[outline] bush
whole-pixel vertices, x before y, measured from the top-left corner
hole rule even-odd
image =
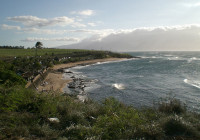
[[[161,102],[158,108],[159,111],[161,112],[170,114],[171,113],[179,114],[187,112],[186,111],[186,106],[184,105],[178,100],[174,98],[170,98],[165,102]]]
[[[113,98],[107,98],[100,104],[90,100],[84,103],[75,98],[64,94],[62,96],[58,93],[38,93],[35,91],[18,86],[5,89],[5,87],[0,86],[0,139],[59,139],[100,139],[163,139],[182,138],[199,139],[200,123],[199,115],[193,113],[183,112],[177,115],[177,110],[172,107],[168,107],[172,113],[163,113],[153,108],[148,108],[136,109],[133,107],[125,105]],[[59,122],[52,122],[48,120],[51,116],[59,119]]]
[[[163,125],[163,130],[164,130],[166,135],[169,136],[178,136],[193,137],[198,137],[196,133],[195,132],[196,130],[189,124],[185,122],[184,122],[182,118],[176,115],[175,116],[167,118],[164,122]]]
[[[125,105],[119,102],[113,98],[108,98],[103,102],[102,111],[102,115],[99,116],[94,124],[93,128],[94,132],[97,135],[102,134],[99,136],[103,139],[128,139],[140,137],[140,136],[136,135],[138,134],[139,126],[144,124],[144,121],[140,116],[139,112],[133,108]]]
[[[6,87],[10,87],[16,85],[20,85],[25,86],[26,82],[25,80],[14,72],[9,70],[0,70],[0,84],[4,84]]]

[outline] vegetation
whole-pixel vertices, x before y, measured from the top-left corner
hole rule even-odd
[[[24,46],[0,46],[0,49],[24,49]]]
[[[46,56],[44,55],[52,56],[52,55],[60,57],[67,55],[70,56],[72,55],[73,56],[77,54],[80,55],[85,55],[89,53],[91,55],[99,54],[99,55],[103,56],[107,54],[108,52],[108,55],[111,54],[115,56],[123,57],[118,53],[115,53],[107,51],[103,51],[87,50],[71,49],[62,49],[44,48],[42,49],[38,49],[37,55],[38,54],[40,56]],[[2,59],[6,57],[12,58],[16,57],[20,57],[35,56],[35,48],[27,49],[15,49],[11,48],[13,49],[1,49],[0,52],[0,58]],[[131,56],[129,55],[125,55],[129,57]]]
[[[19,75],[21,75],[25,80],[29,81],[33,80],[35,76],[41,73],[46,69],[56,64],[66,63],[96,59],[100,59],[112,57],[117,57],[122,58],[120,57],[128,58],[133,57],[127,54],[120,54],[111,52],[103,51],[80,50],[76,50],[58,49],[46,49],[42,48],[42,43],[38,41],[35,45],[35,48],[31,49],[1,49],[0,54],[0,60],[4,61],[12,65],[13,67],[13,71]]]
[[[148,108],[144,109],[137,109],[123,104],[112,98],[105,99],[102,103],[97,103],[92,101],[88,101],[84,103],[79,101],[75,97],[71,97],[65,94],[54,93],[50,94],[42,93],[38,94],[37,92],[30,89],[26,89],[20,86],[5,88],[1,85],[0,90],[0,139],[60,139],[104,139],[200,139],[200,115],[186,111],[177,114],[174,112],[164,112],[157,109]],[[50,118],[58,118],[60,121],[50,121]],[[171,102],[178,102],[176,99]],[[171,107],[171,104],[166,105]]]

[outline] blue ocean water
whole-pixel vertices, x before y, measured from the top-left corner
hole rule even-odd
[[[86,92],[87,92],[89,97],[93,99],[98,101],[106,98],[112,96],[126,104],[132,105],[136,107],[147,106],[151,106],[161,98],[165,98],[169,96],[175,96],[175,98],[179,99],[188,106],[188,108],[194,111],[200,112],[200,52],[134,52],[130,55],[136,56],[140,56],[140,59],[135,59],[126,61],[105,63],[98,63],[94,65],[82,67],[75,67],[70,70],[77,72],[87,78],[91,79],[93,82],[85,88]]]

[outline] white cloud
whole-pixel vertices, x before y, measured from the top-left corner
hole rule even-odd
[[[21,27],[19,26],[14,26],[3,24],[1,25],[1,29],[6,30],[21,30]]]
[[[87,24],[91,26],[93,27],[97,26],[95,25],[97,24],[91,22]]]
[[[103,32],[101,35],[95,35],[76,44],[65,46],[65,48],[89,49],[101,49],[117,51],[200,51],[200,25],[186,25],[182,26],[173,26],[153,27],[149,27],[133,29],[128,30],[128,29],[124,30],[110,31],[110,33],[106,32],[104,37],[102,37]]]
[[[17,16],[13,17],[8,17],[7,19],[10,21],[18,22],[21,23],[26,26],[33,27],[38,27],[53,26],[57,25],[60,26],[64,26],[69,25],[74,23],[74,20],[71,18],[65,17],[67,16],[60,17],[56,17],[51,19],[39,18],[35,16]]]
[[[63,34],[68,31],[63,30],[60,30],[46,29],[30,28],[22,28],[19,26],[14,26],[3,24],[2,26],[1,24],[1,29],[6,30],[16,30],[20,32],[28,33],[41,34]]]
[[[61,38],[40,38],[34,37],[36,38],[33,37],[31,38],[27,38],[20,41],[26,42],[30,42],[43,41],[57,41],[72,42],[78,42],[81,40],[77,38],[74,38],[65,37]]]
[[[89,10],[77,11],[72,11],[71,14],[76,14],[84,16],[90,16],[95,14],[94,10],[93,10],[87,9]]]
[[[183,3],[183,6],[191,8],[196,7],[200,7],[200,2],[196,2],[198,3]]]
[[[80,28],[85,27],[86,27],[86,25],[78,22],[74,22],[71,26],[75,28],[78,27],[82,27]]]
[[[16,30],[22,33],[26,33],[43,34],[50,35],[54,34],[58,34],[73,33],[77,33],[90,34],[94,34],[92,35],[97,34],[103,36],[105,36],[111,33],[112,33],[116,32],[112,29],[108,29],[96,30],[85,29],[69,30],[64,30],[48,29],[44,29],[32,27],[28,27],[22,28],[19,26],[13,26],[4,24],[0,27],[4,30]],[[72,27],[85,27],[85,25],[84,24],[74,23],[74,26]]]
[[[50,35],[55,34],[64,34],[64,31],[62,30],[57,30],[49,29],[45,29],[31,28],[23,28],[20,30],[26,33],[42,34]]]

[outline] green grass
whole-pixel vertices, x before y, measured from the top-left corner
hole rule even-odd
[[[71,97],[66,94],[52,93],[47,94],[43,92],[39,94],[35,91],[18,86],[7,88],[0,86],[0,139],[67,139],[71,140],[80,139],[89,139],[94,140],[107,139],[105,140],[114,139],[153,139],[157,140],[162,139],[200,139],[200,119],[198,114],[193,113],[186,111],[179,114],[172,112],[160,112],[159,109],[153,108],[139,109],[125,105],[113,98],[106,98],[102,103],[97,103],[90,100],[84,103],[79,101],[74,97]],[[51,117],[57,117],[61,122],[51,122],[47,119]],[[170,102],[178,102],[174,100]],[[167,104],[167,106],[172,105],[173,104]]]
[[[35,53],[35,49],[0,49],[0,57],[10,57],[25,56],[35,56],[36,52]],[[46,55],[52,55],[52,52],[54,55],[61,54],[69,54],[73,53],[86,52],[95,52],[91,50],[86,50],[70,49],[38,49],[38,50],[37,54],[41,56]]]

